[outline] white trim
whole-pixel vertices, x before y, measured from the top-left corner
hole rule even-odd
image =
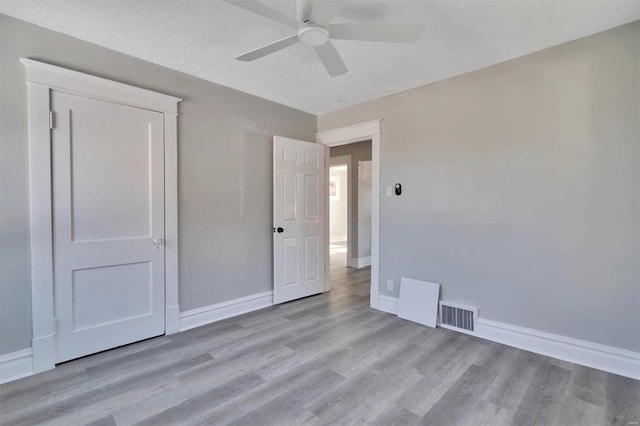
[[[256,310],[271,306],[273,305],[273,291],[261,293],[224,302],[191,310],[180,313],[180,332],[185,331],[197,327],[208,324]]]
[[[329,183],[330,148],[325,146],[324,155],[325,172],[324,197],[325,201],[324,206],[325,228],[324,230],[325,234],[325,243],[326,247],[324,259],[324,291],[327,292],[331,290],[330,269],[330,254],[329,249],[330,241],[329,243],[330,235],[330,225],[329,221],[330,217],[330,204]]]
[[[475,335],[482,338],[570,362],[590,367],[635,379],[640,379],[640,353],[572,338],[486,319],[478,318]]]
[[[20,58],[20,62],[27,67],[27,82],[45,86],[50,89],[77,94],[146,109],[177,114],[177,105],[182,99],[168,95],[117,82],[26,58]]]
[[[179,233],[178,226],[178,165],[177,114],[171,113],[164,113],[165,135],[165,245],[165,334],[171,334],[179,332],[180,325],[179,308],[179,242],[178,237]]]
[[[162,112],[164,116],[165,146],[165,333],[170,334],[179,330],[178,279],[178,239],[177,106],[181,99],[55,66],[30,59],[20,58],[27,70],[28,102],[30,202],[31,267],[32,325],[32,344],[33,372],[38,373],[55,367],[53,324],[54,312],[53,285],[53,264],[51,154],[49,116],[51,91],[57,91]]]
[[[640,379],[640,353],[563,336],[482,318],[477,318],[473,335],[477,337],[569,362],[636,379]],[[398,299],[390,296],[380,295],[378,309],[393,314],[397,314]],[[458,332],[465,332],[456,328],[449,328]],[[448,328],[441,326],[438,322],[438,327]]]
[[[51,178],[51,159],[49,119],[50,89],[41,85],[28,84],[28,112],[30,199],[31,294],[33,372],[40,372],[54,368],[54,349],[53,326],[54,311],[53,296],[53,257]]]
[[[316,133],[316,141],[330,147],[344,145],[365,140],[366,140],[374,135],[380,135],[380,127],[381,119],[370,121]]]
[[[355,258],[348,257],[347,263],[349,267],[360,269],[368,266],[371,265],[371,256],[367,256],[369,257]]]
[[[386,312],[397,315],[398,309],[399,299],[397,298],[380,294],[378,300],[378,305],[377,309]]]
[[[31,348],[21,350],[3,355],[0,355],[0,384],[2,384],[25,377],[29,376],[33,374],[32,363],[32,352]]]
[[[370,140],[372,141],[372,200],[371,223],[372,228],[371,237],[371,272],[370,305],[373,309],[378,309],[379,299],[379,247],[380,215],[380,156],[381,134],[381,119],[316,133],[316,141],[330,147],[343,145],[355,142]],[[328,209],[327,207],[325,218],[327,229],[329,218]],[[324,267],[328,270],[328,260]],[[327,244],[326,253],[328,254],[329,248]],[[326,190],[328,200],[328,187]]]
[[[177,333],[181,331],[180,328],[181,323],[179,306],[166,306],[165,311],[165,334],[168,335]],[[167,269],[165,266],[165,270]]]

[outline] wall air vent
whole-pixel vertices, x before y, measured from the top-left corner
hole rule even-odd
[[[477,320],[478,312],[478,308],[469,307],[442,301],[439,302],[440,308],[440,327],[447,328],[469,334],[474,334],[475,324]]]

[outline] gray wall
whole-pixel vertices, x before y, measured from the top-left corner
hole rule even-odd
[[[372,160],[371,141],[365,141],[356,143],[334,147],[330,147],[330,157],[334,157],[346,155],[351,155],[351,175],[352,209],[351,214],[352,218],[351,225],[350,236],[352,247],[352,257],[356,258],[360,257],[358,249],[358,161]]]
[[[299,139],[313,140],[317,117],[140,60],[5,16],[0,16],[0,354],[16,351],[30,346],[31,334],[28,209],[28,156],[25,70],[17,58],[24,56],[183,98],[179,112],[179,162],[180,306],[183,311],[270,290],[272,286],[272,201],[271,197],[272,135],[276,134]]]
[[[381,187],[403,183],[403,196],[381,196],[380,281],[410,277],[442,283],[442,298],[477,305],[481,317],[636,351],[640,351],[640,171],[639,86],[640,22],[635,23],[465,75],[321,116],[318,130],[325,130],[382,117],[381,166]]]

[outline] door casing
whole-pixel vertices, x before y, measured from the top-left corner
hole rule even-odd
[[[29,138],[29,151],[31,258],[32,336],[32,372],[36,373],[55,368],[55,351],[54,347],[56,326],[54,314],[53,276],[52,182],[51,177],[52,159],[50,125],[55,125],[55,117],[50,114],[51,94],[54,91],[161,112],[164,120],[165,207],[165,334],[172,334],[179,331],[178,274],[178,213],[177,114],[178,104],[182,99],[86,74],[26,58],[20,58],[27,70]]]

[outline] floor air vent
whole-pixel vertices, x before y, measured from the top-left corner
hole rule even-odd
[[[473,334],[475,329],[475,323],[477,319],[478,309],[440,301],[440,327],[447,328],[466,333]]]

